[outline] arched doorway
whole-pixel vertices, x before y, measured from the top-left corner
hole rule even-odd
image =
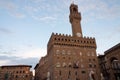
[[[112,71],[115,77],[115,80],[120,80],[120,62],[116,57],[112,57],[111,59],[110,57],[110,62]]]

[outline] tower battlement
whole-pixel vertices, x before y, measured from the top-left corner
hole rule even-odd
[[[61,45],[68,46],[74,47],[72,46],[77,47],[83,47],[96,48],[96,43],[95,38],[89,37],[84,36],[86,37],[74,37],[70,35],[65,34],[67,35],[63,34],[53,33],[52,34],[48,43],[48,50],[51,46],[52,45],[58,45],[63,46]]]

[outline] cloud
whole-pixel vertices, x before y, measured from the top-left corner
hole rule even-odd
[[[18,18],[25,18],[25,14],[24,14],[19,10],[21,10],[19,5],[17,5],[13,2],[9,0],[1,0],[0,2],[0,6],[1,8],[6,10],[10,15],[15,17]]]
[[[15,12],[16,13],[12,13],[11,15],[17,18],[22,18],[22,19],[26,17],[25,15],[21,13]]]
[[[35,16],[31,16],[35,19],[41,21],[55,21],[57,19],[55,17],[51,16],[40,17],[36,16],[38,17]]]
[[[0,7],[4,8],[5,9],[10,13],[18,18],[24,18],[27,16],[25,15],[32,17],[37,20],[41,20],[40,19],[44,20],[46,18],[40,17],[44,15],[44,16],[51,15],[55,15],[59,17],[61,16],[61,13],[67,14],[68,13],[68,9],[70,5],[72,2],[71,0],[67,1],[69,0],[59,0],[61,1],[57,0],[52,1],[44,0],[30,0],[20,1],[22,0],[15,1],[5,0],[1,0],[0,3]],[[118,3],[120,3],[119,0],[112,1],[112,0],[103,1],[99,0],[76,0],[75,3],[76,5],[77,3],[79,7],[79,11],[80,11],[84,14],[85,18],[89,17],[89,19],[95,18],[96,19],[105,19],[118,18],[116,17],[120,16],[120,7]],[[52,18],[48,18],[48,20],[50,19]]]
[[[0,7],[5,9],[9,11],[12,11],[17,9],[18,8],[12,1],[6,0],[0,0]]]
[[[15,47],[16,46],[11,47],[13,46],[9,46],[7,47],[3,45],[0,45],[1,46],[0,55],[0,66],[3,65],[16,65],[21,64],[32,65],[33,67],[39,62],[40,58],[46,55],[47,53],[47,52],[46,48],[42,48],[35,46],[32,44],[28,44],[26,45],[20,45],[22,46],[19,45]]]
[[[27,6],[27,5],[23,8],[26,10],[31,13],[32,12],[37,12],[38,10],[38,9],[32,6]]]
[[[12,60],[19,59],[19,57],[14,56],[10,56],[6,55],[8,56],[3,55],[1,57],[0,55],[0,60]]]
[[[8,46],[1,45],[0,54],[0,56],[9,56],[9,55],[18,57],[23,58],[30,58],[35,57],[40,58],[41,56],[45,56],[47,53],[46,48],[41,48],[31,44],[27,45],[20,45],[14,46],[16,45],[10,46],[12,45]],[[24,54],[24,55],[23,56],[23,54]]]
[[[0,56],[0,66],[5,65],[21,65],[19,64],[23,65],[22,64],[28,65],[32,65],[34,67],[37,63],[39,60],[40,59],[35,57],[29,58],[24,58],[13,56]]]
[[[5,65],[7,65],[9,62],[9,60],[0,60],[0,66]]]
[[[39,58],[46,55],[47,52],[46,49],[43,49],[43,48],[35,48],[35,49],[30,49],[22,53],[24,53],[19,55],[20,57],[22,57],[22,58],[32,58],[32,57],[36,57]],[[25,54],[23,55],[23,54]],[[16,56],[17,56],[17,55]]]
[[[10,30],[6,28],[0,27],[0,33],[3,34],[11,34],[14,33]]]
[[[39,59],[40,58],[31,57],[33,58],[21,58],[17,60],[12,60],[11,63],[14,64],[21,64],[30,65],[34,68],[37,63],[38,63]]]

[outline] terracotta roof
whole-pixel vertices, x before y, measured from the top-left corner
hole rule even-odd
[[[37,65],[33,68],[36,69],[37,68],[39,64],[35,64]]]
[[[114,51],[116,49],[120,48],[120,43],[119,43],[116,45],[104,52],[105,54],[105,55],[109,53],[110,52]]]
[[[98,58],[102,58],[106,56],[104,55],[99,55]]]
[[[31,68],[33,66],[29,65],[5,65],[1,66],[1,68],[6,67],[30,67]]]

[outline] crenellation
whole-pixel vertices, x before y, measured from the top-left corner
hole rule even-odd
[[[64,35],[67,37],[68,37],[68,34]]]
[[[75,46],[82,47],[80,46],[88,47],[92,47],[96,48],[96,45],[95,38],[83,36],[85,37],[83,38],[79,37],[81,38],[76,38],[69,36],[68,36],[61,34],[56,33],[56,34],[51,36],[51,40],[49,40],[50,42],[48,43],[51,43],[47,45],[51,46],[50,45],[58,43],[57,45],[61,45],[64,43],[65,43],[64,46],[65,45],[69,46],[67,45],[71,44],[72,47],[73,45]],[[62,43],[62,44],[59,44],[61,43]]]
[[[86,39],[86,36],[82,37]]]
[[[58,33],[55,34],[58,35]]]
[[[92,39],[92,37],[88,37],[91,39]]]
[[[61,36],[62,36],[60,32],[58,35]]]
[[[69,37],[73,37],[70,35],[69,33]]]
[[[56,35],[53,33],[52,31],[52,35]]]

